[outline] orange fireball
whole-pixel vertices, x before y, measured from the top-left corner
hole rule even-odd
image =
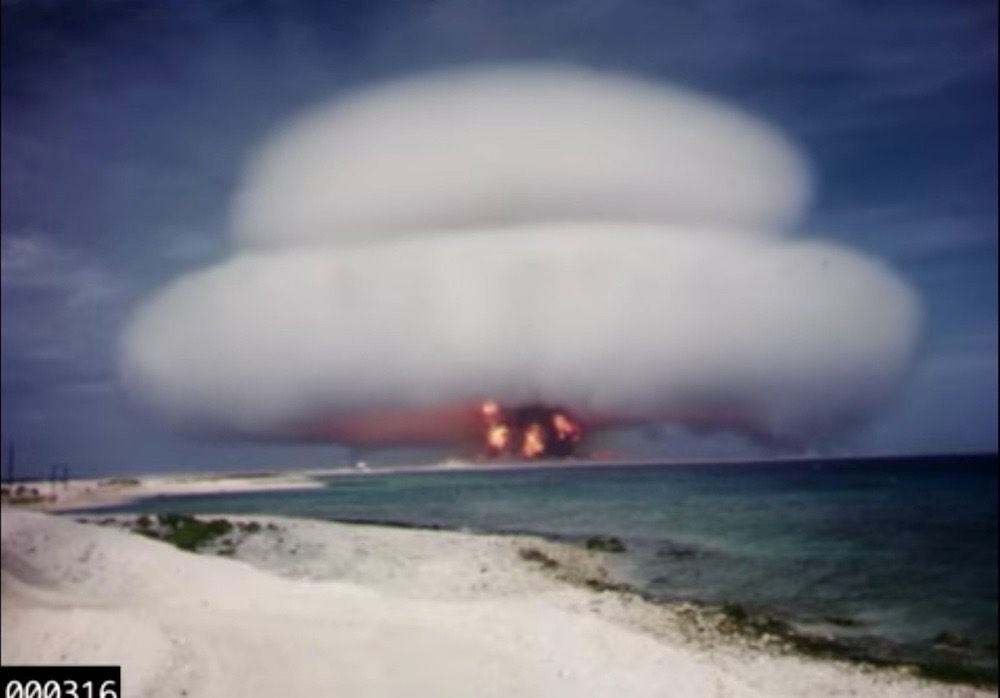
[[[575,443],[579,441],[582,435],[580,427],[566,415],[561,412],[557,411],[552,413],[552,425],[559,440],[568,441]]]
[[[494,454],[504,453],[509,447],[511,439],[511,430],[506,424],[497,424],[487,428],[486,441],[489,450]]]
[[[532,459],[570,456],[583,436],[583,428],[567,410],[535,404],[506,409],[495,400],[485,400],[478,406],[484,455],[518,457]]]
[[[535,458],[544,454],[546,450],[546,436],[544,428],[539,423],[530,423],[524,430],[522,440],[521,455],[528,458]]]

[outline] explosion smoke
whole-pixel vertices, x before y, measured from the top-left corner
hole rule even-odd
[[[737,430],[763,438],[802,440],[851,422],[885,404],[908,374],[922,322],[913,290],[882,264],[828,243],[786,239],[811,194],[806,160],[779,133],[747,116],[691,93],[612,76],[575,70],[520,68],[451,73],[380,88],[310,114],[273,139],[253,162],[237,198],[233,233],[242,250],[223,263],[185,276],[140,307],[123,338],[121,377],[133,395],[177,427],[196,432],[257,438],[325,439],[354,444],[477,443],[486,454],[543,457],[571,452],[587,431],[629,422],[670,421]]]

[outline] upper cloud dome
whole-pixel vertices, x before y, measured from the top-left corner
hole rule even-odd
[[[489,68],[448,72],[371,89],[346,100],[310,112],[276,135],[250,164],[234,208],[234,231],[239,242],[254,247],[365,239],[408,231],[558,220],[615,220],[743,230],[750,234],[774,235],[794,224],[810,200],[811,184],[808,165],[795,147],[779,133],[753,117],[699,95],[630,78],[573,68]]]

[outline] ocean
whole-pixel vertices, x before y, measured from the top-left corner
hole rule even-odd
[[[119,507],[115,511],[266,514],[349,521],[373,521],[484,532],[529,532],[574,542],[599,533],[621,538],[627,551],[609,557],[611,575],[654,598],[734,605],[789,622],[800,631],[835,637],[868,654],[968,664],[997,671],[997,456],[973,456],[671,465],[560,467],[360,474],[325,478],[322,489],[154,498]],[[952,633],[951,647],[935,641],[942,632]]]

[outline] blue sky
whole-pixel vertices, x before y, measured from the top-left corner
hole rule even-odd
[[[809,154],[818,175],[818,199],[802,231],[857,247],[889,263],[918,289],[927,311],[927,333],[913,380],[895,405],[873,422],[814,447],[830,453],[910,453],[997,449],[997,19],[995,2],[724,1],[710,3],[597,0],[590,2],[220,2],[14,2],[2,4],[2,435],[16,441],[25,469],[65,461],[81,471],[101,471],[326,465],[346,455],[335,447],[193,442],[164,432],[133,411],[118,389],[114,371],[117,334],[132,305],[165,281],[227,255],[226,217],[241,165],[256,143],[296,111],[359,86],[432,67],[543,60],[619,70],[708,92],[768,119],[790,135]],[[614,434],[607,441],[622,450],[642,455],[760,455],[760,447],[728,435],[691,433],[672,427]]]

